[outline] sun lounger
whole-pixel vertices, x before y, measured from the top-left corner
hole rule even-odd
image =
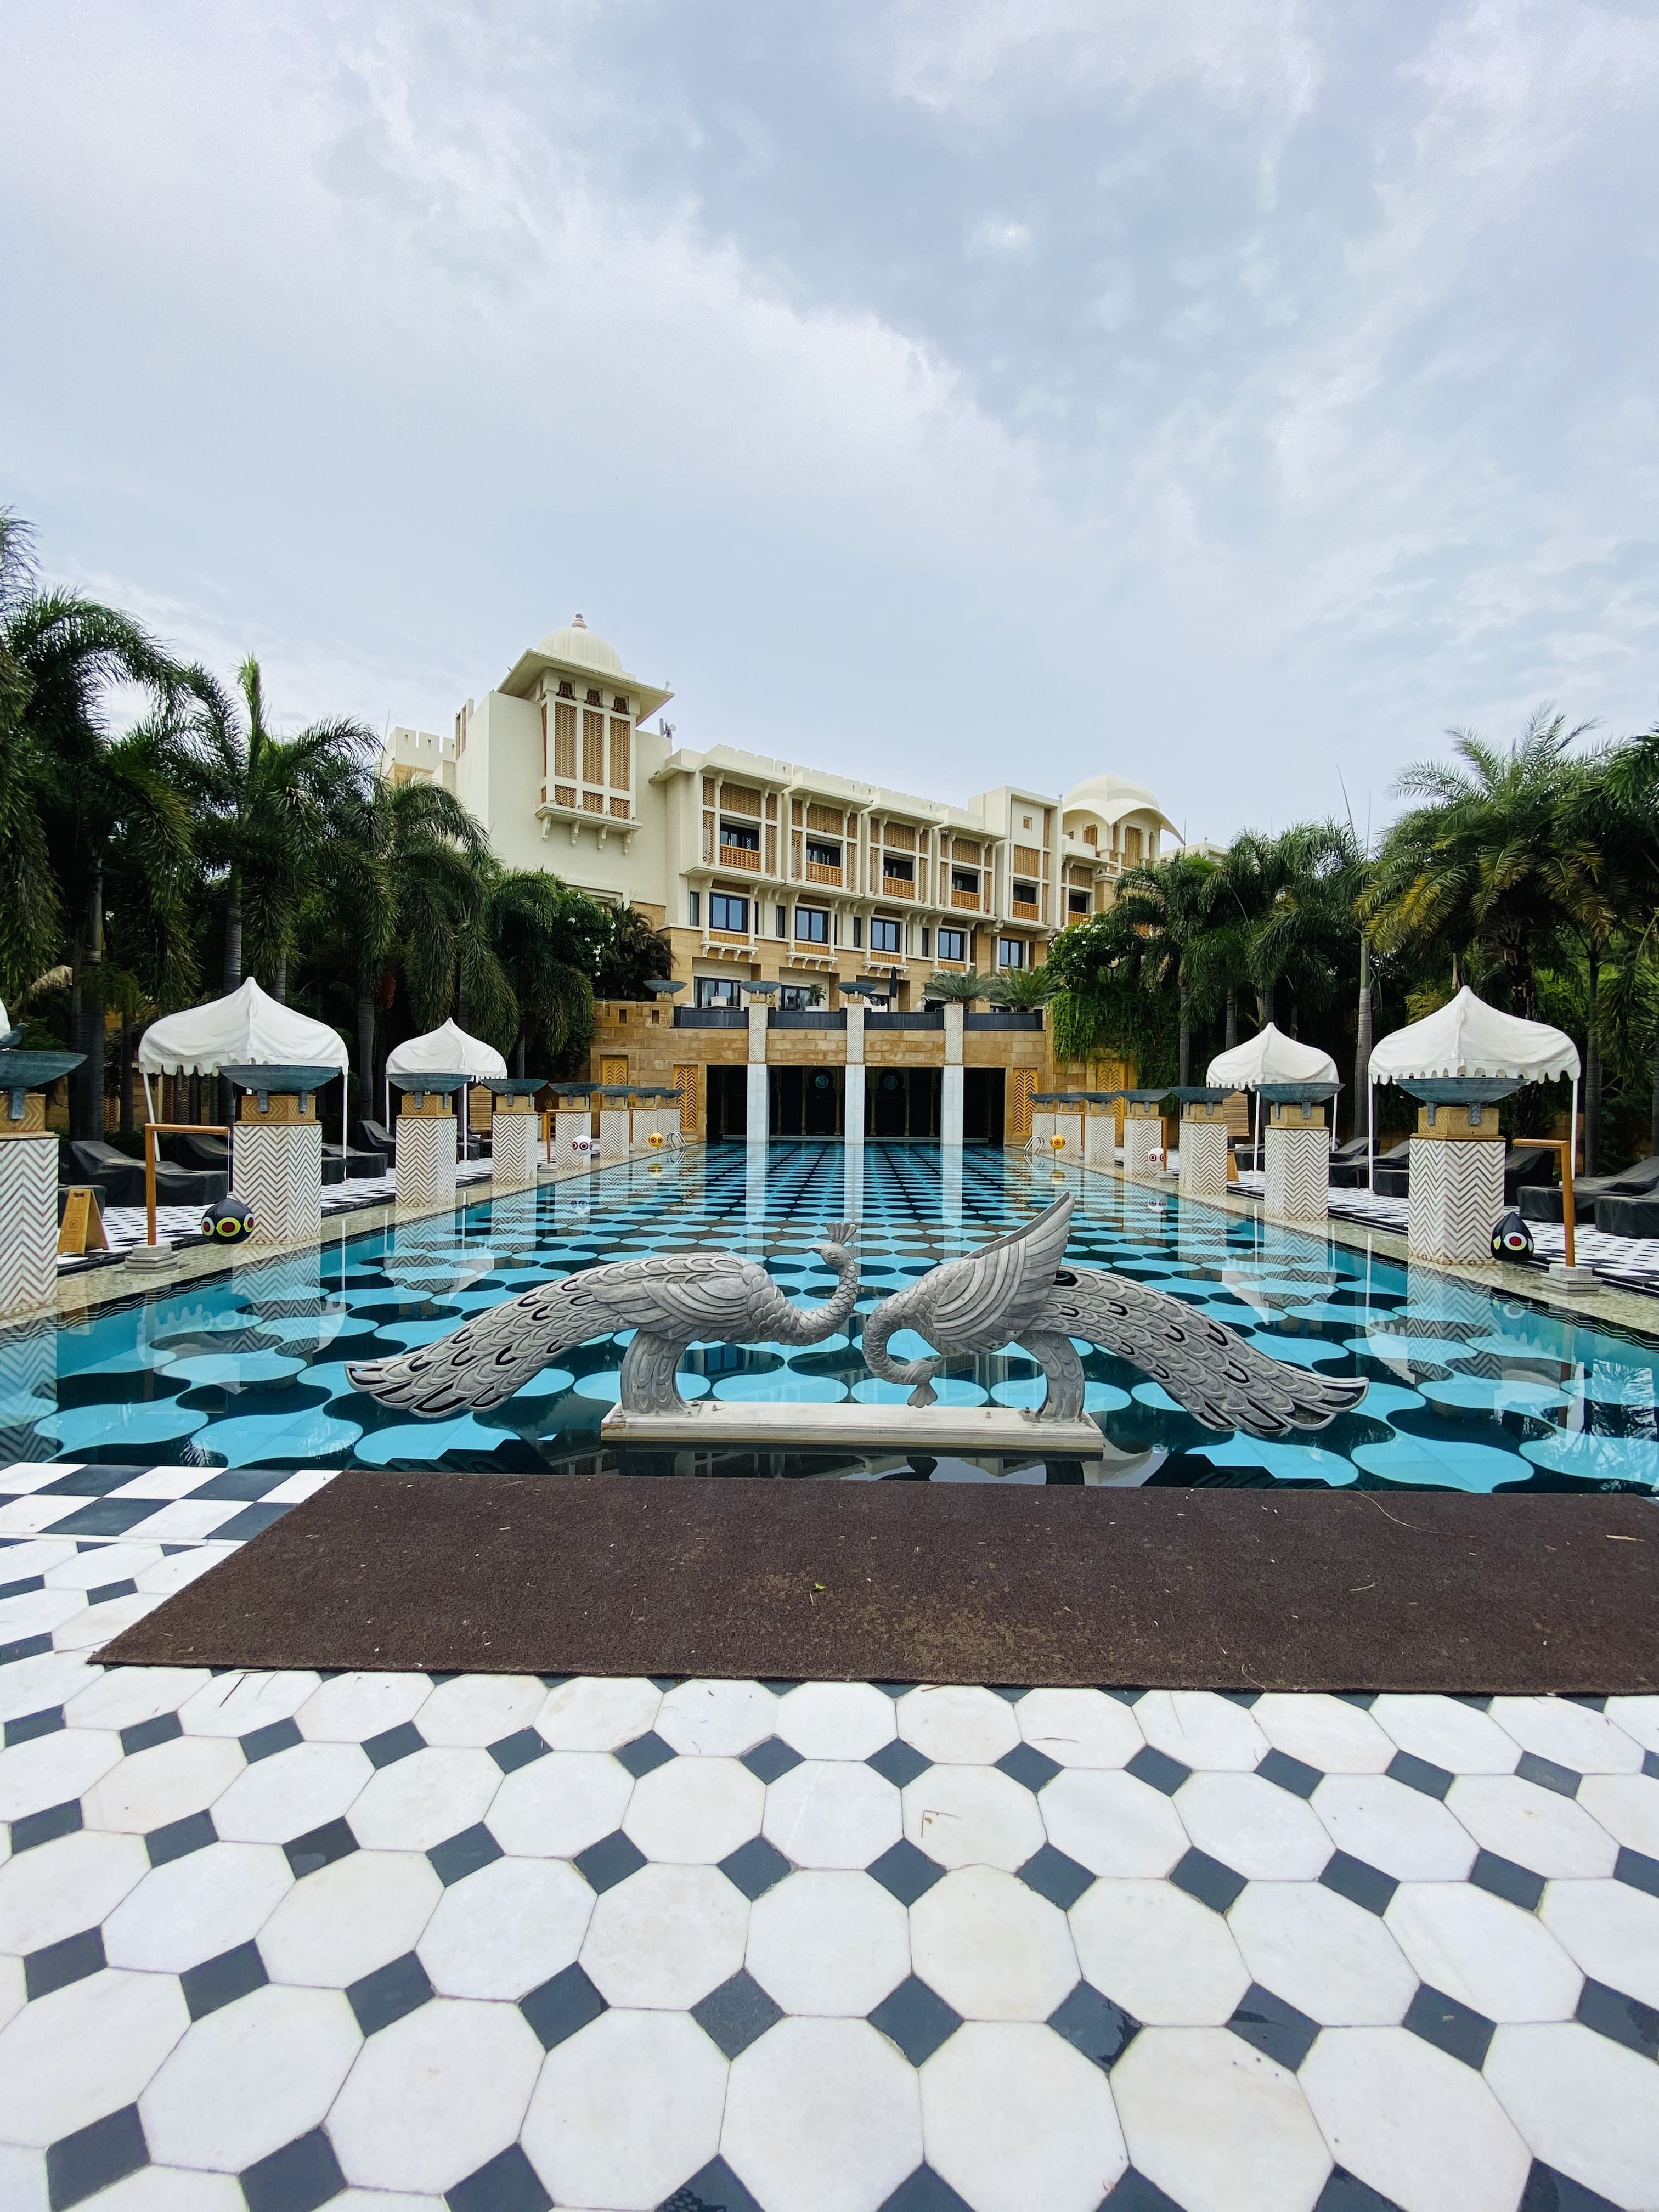
[[[1601,1200],[1620,1199],[1643,1200],[1659,1198],[1659,1155],[1655,1155],[1612,1174],[1575,1179],[1575,1214],[1581,1222],[1594,1217],[1601,1226],[1597,1207]],[[1520,1193],[1519,1207],[1523,1218],[1531,1221],[1562,1223],[1563,1218],[1562,1188],[1559,1183],[1528,1186]],[[1654,1233],[1650,1231],[1612,1231],[1615,1234]]]

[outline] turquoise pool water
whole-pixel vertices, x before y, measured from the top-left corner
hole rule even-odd
[[[1659,1342],[1558,1320],[1523,1301],[1214,1210],[984,1148],[949,1159],[930,1146],[845,1148],[805,1142],[750,1152],[740,1145],[629,1165],[402,1229],[346,1235],[303,1261],[281,1260],[103,1311],[82,1325],[8,1332],[0,1340],[0,1445],[8,1459],[276,1468],[431,1466],[532,1469],[593,1466],[626,1340],[588,1343],[491,1413],[434,1424],[415,1423],[352,1390],[345,1365],[427,1342],[535,1283],[608,1260],[712,1243],[762,1257],[793,1297],[817,1304],[832,1280],[811,1246],[823,1224],[848,1215],[862,1220],[863,1293],[852,1332],[804,1351],[780,1346],[694,1347],[680,1379],[686,1396],[818,1403],[902,1398],[867,1374],[857,1340],[862,1311],[928,1267],[1003,1232],[1070,1186],[1078,1196],[1069,1258],[1123,1272],[1206,1310],[1281,1358],[1371,1379],[1364,1405],[1307,1442],[1268,1443],[1205,1429],[1124,1362],[1091,1350],[1087,1406],[1110,1444],[1107,1479],[1182,1484],[1310,1483],[1386,1487],[1653,1489],[1659,1481]],[[942,1399],[1024,1407],[1040,1402],[1043,1381],[1033,1363],[1012,1352],[981,1359],[939,1386]],[[845,1467],[821,1455],[802,1471],[969,1475],[960,1463],[882,1459]],[[1045,1465],[1036,1451],[1004,1470],[1031,1479],[1083,1480],[1076,1466]]]

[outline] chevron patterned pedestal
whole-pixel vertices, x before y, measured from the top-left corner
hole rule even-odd
[[[556,1111],[554,1134],[554,1160],[556,1167],[563,1172],[594,1165],[598,1152],[577,1147],[578,1140],[588,1140],[592,1135],[592,1114],[585,1106],[579,1109]]]
[[[321,1212],[322,1128],[316,1120],[261,1123],[245,1121],[236,1123],[234,1139],[234,1186],[236,1195],[246,1202],[252,1217],[250,1246],[284,1246],[316,1238]]]
[[[1115,1164],[1116,1118],[1109,1110],[1091,1112],[1084,1125],[1085,1162],[1090,1168],[1109,1170]]]
[[[0,1142],[0,1316],[9,1316],[52,1306],[56,1291],[58,1140],[56,1135],[21,1137]]]
[[[599,1115],[599,1148],[597,1158],[601,1164],[610,1164],[624,1160],[629,1156],[631,1115],[629,1109],[624,1107],[618,1109],[602,1108]]]
[[[1226,1194],[1229,1132],[1224,1121],[1183,1119],[1181,1124],[1178,1185],[1181,1195],[1200,1199],[1221,1198]]]
[[[491,1121],[492,1180],[496,1188],[532,1182],[536,1178],[539,1151],[539,1118],[534,1114],[495,1112]]]
[[[1162,1150],[1164,1143],[1164,1124],[1161,1117],[1141,1118],[1133,1116],[1126,1120],[1124,1132],[1124,1174],[1129,1179],[1152,1181],[1161,1170],[1149,1158],[1153,1150]]]
[[[1328,1212],[1329,1135],[1322,1116],[1318,1122],[1304,1125],[1271,1124],[1264,1133],[1265,1173],[1264,1212],[1268,1218],[1287,1222],[1324,1221]]]
[[[1491,1243],[1493,1227],[1504,1209],[1504,1170],[1506,1146],[1500,1139],[1460,1140],[1415,1136],[1411,1139],[1408,1219],[1408,1257],[1414,1261],[1496,1265]]]
[[[457,1123],[453,1115],[424,1116],[403,1114],[397,1121],[395,1133],[396,1196],[399,1202],[433,1203],[453,1199],[456,1188]]]

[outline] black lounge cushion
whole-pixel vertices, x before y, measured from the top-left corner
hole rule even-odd
[[[109,1205],[121,1206],[144,1204],[144,1171],[142,1161],[135,1161],[102,1140],[70,1140],[62,1149],[66,1157],[60,1170],[60,1180],[96,1182],[106,1189]]]
[[[1593,1218],[1597,1203],[1604,1199],[1659,1197],[1659,1155],[1653,1155],[1611,1174],[1575,1179],[1575,1218],[1584,1222]],[[1524,1219],[1561,1224],[1564,1218],[1562,1187],[1557,1183],[1540,1188],[1529,1186],[1520,1193],[1520,1210]]]
[[[1595,1227],[1606,1233],[1622,1237],[1653,1239],[1659,1238],[1659,1195],[1604,1196],[1595,1205]]]

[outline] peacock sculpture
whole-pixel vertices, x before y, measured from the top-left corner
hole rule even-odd
[[[910,1387],[912,1406],[934,1403],[933,1382],[949,1364],[1017,1342],[1041,1365],[1048,1383],[1036,1423],[1076,1419],[1083,1412],[1085,1382],[1074,1340],[1093,1343],[1139,1367],[1206,1425],[1270,1437],[1322,1428],[1365,1396],[1364,1378],[1331,1378],[1278,1361],[1183,1302],[1114,1273],[1062,1267],[1073,1201],[1067,1194],[1030,1222],[964,1258],[942,1264],[876,1307],[863,1328],[864,1357],[875,1376]],[[621,1404],[624,1413],[686,1413],[674,1376],[694,1340],[805,1346],[821,1342],[848,1323],[858,1291],[857,1226],[836,1224],[817,1249],[839,1277],[835,1294],[820,1307],[799,1307],[786,1297],[762,1265],[733,1253],[695,1251],[615,1262],[538,1286],[468,1321],[448,1337],[398,1357],[347,1367],[353,1385],[381,1401],[430,1419],[501,1403],[570,1346],[626,1328],[636,1331],[621,1365]],[[900,1330],[914,1331],[935,1348],[931,1358],[895,1359],[889,1346]]]
[[[544,1284],[477,1316],[447,1337],[400,1356],[347,1366],[353,1386],[381,1401],[430,1419],[492,1407],[508,1398],[561,1353],[580,1343],[631,1328],[635,1333],[620,1369],[621,1403],[629,1413],[683,1413],[690,1410],[678,1389],[675,1372],[689,1346],[696,1340],[811,1346],[842,1329],[851,1316],[858,1291],[857,1225],[834,1224],[816,1249],[838,1275],[837,1288],[825,1304],[802,1308],[787,1298],[763,1266],[736,1253],[696,1250],[611,1263]]]
[[[1323,1376],[1273,1359],[1233,1331],[1171,1296],[1114,1273],[1061,1267],[1074,1200],[1068,1193],[1029,1223],[960,1260],[944,1263],[876,1307],[863,1328],[866,1364],[882,1380],[914,1386],[909,1402],[922,1407],[935,1401],[932,1383],[950,1363],[1016,1342],[1043,1369],[1048,1385],[1037,1420],[1074,1419],[1083,1409],[1085,1379],[1073,1340],[1085,1340],[1138,1366],[1205,1425],[1267,1437],[1321,1428],[1364,1399],[1365,1380]],[[899,1360],[890,1356],[890,1340],[906,1328],[937,1348],[932,1359]]]

